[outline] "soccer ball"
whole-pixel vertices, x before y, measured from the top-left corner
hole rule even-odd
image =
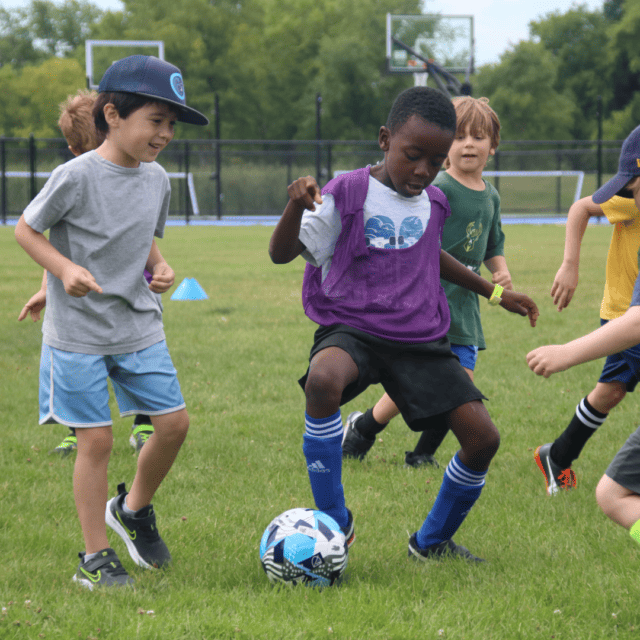
[[[345,536],[337,522],[324,512],[310,509],[296,508],[287,511],[276,517],[267,527],[260,541],[260,557],[263,568],[271,583],[302,584],[309,586],[331,586],[338,580],[346,568],[348,559],[348,550]]]

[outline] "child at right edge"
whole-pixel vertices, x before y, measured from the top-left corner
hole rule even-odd
[[[499,446],[500,436],[482,402],[483,397],[451,351],[446,335],[449,327],[449,308],[439,277],[455,282],[536,323],[538,308],[528,296],[507,290],[497,297],[495,286],[441,250],[442,227],[451,210],[441,190],[430,186],[449,152],[456,130],[456,112],[450,100],[434,88],[414,87],[401,93],[393,104],[385,125],[379,129],[378,142],[385,158],[381,163],[338,176],[321,191],[313,177],[299,178],[287,188],[290,199],[270,240],[269,251],[273,263],[288,263],[301,254],[308,262],[303,283],[303,307],[308,317],[318,324],[306,374],[300,381],[306,400],[303,448],[315,505],[335,519],[345,534],[348,546],[355,538],[354,516],[346,505],[342,479],[342,421],[340,406],[354,399],[371,384],[381,383],[412,429],[436,414],[443,414],[461,446],[447,468],[439,493],[427,518],[409,540],[408,557],[421,561],[451,555],[475,562],[483,561],[452,539],[482,491],[488,467]],[[382,244],[389,227],[405,241]]]

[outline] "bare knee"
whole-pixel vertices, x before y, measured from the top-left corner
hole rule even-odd
[[[181,445],[186,438],[190,423],[188,414],[185,409],[174,413],[151,417],[154,428],[154,435],[166,443]]]
[[[90,458],[97,461],[109,458],[112,450],[113,442],[113,437],[111,427],[98,427],[94,428],[76,428],[76,433],[78,444],[78,455]]]
[[[612,519],[616,511],[616,505],[617,501],[614,492],[611,491],[611,480],[605,475],[603,475],[598,484],[595,491],[596,501],[598,505],[606,516]]]
[[[598,411],[602,413],[608,413],[623,400],[627,393],[626,384],[617,381],[609,383],[598,383],[593,391],[589,394],[587,398],[590,404]]]
[[[308,376],[305,387],[305,394],[307,402],[307,410],[311,413],[317,412],[322,413],[332,413],[338,410],[342,396],[343,388],[342,383],[328,370],[317,367]]]

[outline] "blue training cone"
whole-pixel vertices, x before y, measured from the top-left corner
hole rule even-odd
[[[170,299],[173,300],[204,300],[208,299],[207,294],[195,278],[185,278],[172,295]]]

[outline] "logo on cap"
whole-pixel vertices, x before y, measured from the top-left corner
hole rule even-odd
[[[170,85],[172,89],[176,95],[181,101],[185,101],[185,93],[183,79],[180,73],[173,73],[170,78]]]

